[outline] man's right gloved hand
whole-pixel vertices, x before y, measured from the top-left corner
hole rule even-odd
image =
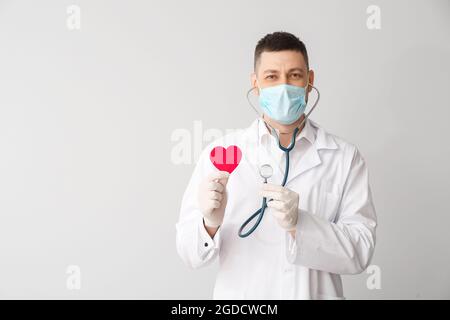
[[[199,207],[203,215],[204,223],[206,227],[219,227],[222,223],[224,217],[224,213],[227,201],[226,188],[227,182],[228,184],[229,173],[225,171],[215,171],[202,181],[199,187],[198,196]]]

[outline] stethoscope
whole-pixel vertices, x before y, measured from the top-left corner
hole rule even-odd
[[[261,118],[267,126],[271,128],[271,133],[276,139],[278,143],[279,148],[285,153],[286,160],[285,164],[285,168],[283,180],[281,184],[284,187],[287,181],[288,176],[289,172],[289,159],[290,151],[295,147],[296,137],[305,122],[316,106],[320,98],[320,93],[317,88],[309,84],[306,86],[311,86],[317,93],[317,98],[315,102],[310,110],[305,116],[299,126],[294,129],[290,143],[287,147],[282,146],[279,137],[280,136],[276,134],[276,130],[265,121],[251,102],[249,98],[249,93],[257,87],[250,88],[247,93],[247,101],[255,111]],[[265,211],[267,207],[267,202],[273,199],[268,200],[265,196],[263,198],[261,207],[246,220],[241,226],[238,233],[239,237],[244,238],[248,236],[256,230],[262,219],[264,215]],[[263,164],[259,169],[259,174],[263,179],[263,183],[267,183],[267,180],[272,176],[273,172],[273,168],[268,164]],[[248,224],[256,217],[258,217],[254,225],[247,232],[243,233],[243,231]]]

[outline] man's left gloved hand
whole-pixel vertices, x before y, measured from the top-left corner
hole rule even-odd
[[[277,220],[280,226],[288,231],[292,231],[296,229],[298,217],[299,194],[285,187],[278,185],[266,183],[262,185],[261,195],[267,198],[267,207],[274,209],[270,211]]]

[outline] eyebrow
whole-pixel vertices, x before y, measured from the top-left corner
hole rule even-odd
[[[302,68],[292,68],[288,70],[288,73],[290,73],[294,71],[298,71],[303,73],[304,71],[304,69]],[[278,73],[278,70],[270,69],[263,71],[264,74],[269,73]]]
[[[266,70],[263,72],[264,74],[269,73],[278,73],[278,70],[271,69],[267,69],[269,70]]]
[[[304,69],[302,68],[293,68],[288,71],[289,73],[295,71],[305,72],[304,71]]]

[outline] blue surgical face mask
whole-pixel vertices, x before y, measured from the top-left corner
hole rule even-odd
[[[304,87],[302,87],[286,84],[282,84],[264,88],[259,88],[259,104],[263,112],[272,119],[282,124],[288,125],[299,119],[306,109],[306,91]]]

